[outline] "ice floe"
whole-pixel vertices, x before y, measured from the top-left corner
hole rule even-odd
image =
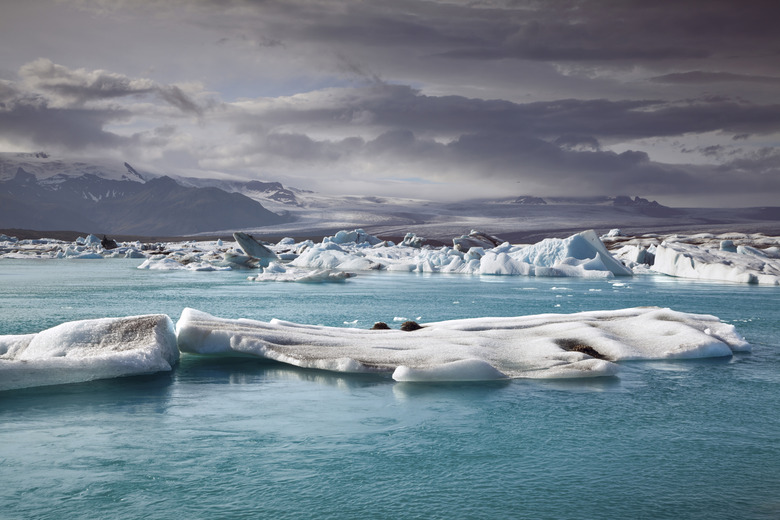
[[[769,254],[748,246],[738,246],[731,251],[733,244],[722,244],[717,248],[699,246],[677,242],[664,242],[656,247],[652,269],[657,272],[678,277],[756,284],[780,285],[780,260],[773,258]]]
[[[206,355],[246,355],[269,359],[301,367],[342,372],[379,372],[391,374],[396,381],[460,381],[517,378],[569,378],[611,376],[616,374],[621,361],[731,356],[733,352],[750,350],[750,346],[732,327],[713,316],[684,313],[662,308],[638,308],[570,314],[552,314],[507,318],[476,318],[429,323],[412,332],[397,330],[367,330],[306,325],[278,320],[267,322],[245,319],[225,319],[189,308],[184,310],[176,326],[179,348],[182,352]]]
[[[179,358],[173,323],[167,315],[146,315],[120,318],[106,318],[68,322],[34,334],[0,336],[0,390],[70,383],[152,373],[171,370]]]

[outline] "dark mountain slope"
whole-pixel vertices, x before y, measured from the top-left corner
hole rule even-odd
[[[75,177],[61,176],[40,180],[20,168],[14,178],[0,183],[0,228],[24,228],[45,230],[76,229],[97,233],[148,235],[181,235],[212,231],[261,227],[290,221],[289,217],[278,215],[266,209],[259,203],[241,194],[231,193],[215,188],[194,188],[182,186],[169,177],[155,178],[144,183],[106,179],[90,174]]]

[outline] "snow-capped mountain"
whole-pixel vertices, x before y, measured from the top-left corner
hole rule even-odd
[[[435,241],[449,243],[451,239],[477,229],[514,241],[536,241],[546,237],[565,236],[589,228],[604,231],[617,227],[628,233],[713,231],[780,232],[780,208],[671,208],[644,198],[627,196],[576,198],[521,196],[499,199],[440,202],[409,198],[366,196],[329,195],[286,186],[273,181],[209,179],[186,177],[169,177],[135,168],[127,162],[105,160],[69,162],[42,154],[0,154],[0,229],[71,230],[86,232],[151,236],[176,236],[211,233],[228,234],[238,230],[269,237],[312,237],[330,235],[342,229],[362,228],[374,235],[399,239],[410,231]]]
[[[177,180],[182,184],[186,186],[197,187],[215,187],[231,193],[235,192],[241,193],[261,202],[267,202],[273,204],[280,204],[286,206],[300,206],[302,205],[296,196],[296,192],[300,193],[303,191],[292,188],[286,188],[280,182],[246,181],[242,181],[198,178],[188,177],[178,177]]]
[[[106,159],[94,159],[74,161],[63,160],[43,152],[35,153],[0,153],[0,181],[6,181],[15,177],[19,167],[40,181],[59,182],[68,178],[75,178],[87,175],[92,175],[106,180],[129,181],[142,183],[151,178],[161,176],[157,174],[146,173],[142,174],[136,171],[130,164]]]
[[[276,214],[266,209],[259,202],[239,193],[230,193],[212,186],[203,188],[184,186],[170,177],[137,172],[129,163],[107,164],[55,160],[45,154],[4,154],[0,159],[0,228],[18,228],[44,230],[76,230],[99,233],[152,236],[168,235],[173,236],[236,228],[259,227],[284,223],[290,221],[290,216]]]

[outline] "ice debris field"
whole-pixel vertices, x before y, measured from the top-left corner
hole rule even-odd
[[[780,286],[780,238],[755,234],[644,235],[637,237],[623,237],[617,228],[600,237],[592,229],[564,238],[548,238],[534,244],[511,244],[497,237],[478,231],[452,239],[452,246],[431,247],[425,244],[425,239],[409,232],[398,245],[359,230],[341,231],[316,243],[311,240],[297,242],[292,238],[285,238],[274,244],[262,242],[244,233],[234,233],[234,241],[198,241],[145,244],[139,242],[119,243],[92,235],[70,243],[50,239],[22,240],[0,235],[0,258],[57,258],[72,259],[139,258],[145,259],[138,269],[212,271],[243,269],[249,271],[248,280],[260,282],[342,282],[366,270],[477,275],[504,275],[606,278],[652,273],[684,278]]]
[[[731,356],[751,348],[732,326],[713,316],[682,313],[662,308],[633,308],[621,310],[499,318],[473,318],[424,324],[416,330],[364,330],[307,325],[275,320],[268,322],[219,318],[186,308],[175,326],[165,314],[68,322],[36,334],[0,336],[0,390],[67,383],[169,371],[177,364],[180,354],[215,356],[252,356],[305,368],[343,372],[384,374],[398,381],[465,381],[523,378],[566,378],[616,376],[621,361]],[[431,247],[411,232],[398,245],[358,230],[340,232],[317,243],[286,238],[275,244],[261,242],[246,234],[234,233],[235,242],[205,241],[148,244],[122,243],[92,235],[72,243],[49,239],[20,240],[0,234],[0,258],[25,258],[91,260],[120,257],[144,259],[138,269],[209,271],[245,269],[251,282],[343,282],[365,270],[435,273],[610,278],[650,273],[740,283],[780,285],[780,239],[759,234],[691,235],[624,237],[616,228],[600,238],[592,229],[564,238],[549,238],[530,245],[512,244],[478,231],[453,239],[453,246]]]
[[[367,373],[389,376],[400,382],[478,381],[520,378],[571,378],[616,376],[620,361],[695,358],[730,356],[735,352],[749,352],[751,347],[734,327],[713,316],[684,313],[662,308],[644,308],[503,318],[473,318],[421,324],[416,330],[370,330],[306,325],[277,320],[266,322],[244,319],[222,319],[187,307],[174,327],[168,315],[155,315],[87,320],[65,323],[35,334],[0,336],[0,390],[6,390],[154,373],[174,369],[181,352],[206,356],[251,356],[301,367],[345,373]]]

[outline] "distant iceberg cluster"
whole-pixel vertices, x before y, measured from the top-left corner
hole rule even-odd
[[[19,240],[0,234],[0,258],[60,258],[71,259],[144,258],[138,269],[206,271],[249,270],[248,280],[260,282],[296,282],[309,283],[342,282],[362,271],[376,271],[478,275],[607,278],[656,273],[685,278],[780,286],[780,238],[754,234],[643,235],[639,237],[623,236],[619,229],[614,229],[600,237],[591,229],[565,238],[548,238],[534,244],[513,244],[478,230],[452,239],[452,246],[433,247],[426,245],[423,237],[408,232],[398,245],[357,229],[350,231],[343,230],[318,242],[285,238],[275,244],[262,242],[244,233],[234,233],[235,242],[211,241],[196,241],[143,244],[139,242],[119,243],[92,235],[72,243],[49,239]]]
[[[47,238],[19,240],[0,233],[0,258],[13,259],[39,258],[44,259],[85,259],[89,260],[109,258],[146,258],[145,251],[149,249],[148,245],[137,242],[118,244],[113,240],[105,237],[101,238],[91,234],[84,237],[79,237],[73,242],[66,242],[59,240]]]
[[[663,237],[648,235],[641,237],[621,237],[618,229],[602,238],[606,243],[613,245],[612,251],[615,256],[636,273],[651,272],[677,277],[694,279],[767,285],[780,285],[780,238],[765,236],[761,234],[743,234],[731,233],[719,235],[699,234],[686,236],[674,235]]]
[[[209,356],[252,356],[305,368],[338,372],[383,374],[401,382],[472,381],[523,378],[548,379],[615,376],[620,362],[630,360],[680,359],[729,356],[736,352],[749,352],[751,347],[733,326],[713,316],[683,313],[661,308],[636,308],[619,310],[500,318],[476,318],[427,323],[395,329],[380,327],[370,330],[306,325],[277,320],[266,322],[244,319],[222,319],[194,309],[184,309],[175,328],[167,315],[152,315],[68,322],[36,334],[0,336],[0,390],[79,382],[173,370],[181,353]]]
[[[276,244],[262,244],[242,233],[235,233],[237,247],[217,253],[213,250],[196,253],[180,250],[150,257],[138,268],[145,269],[185,269],[198,270],[221,269],[253,269],[260,272],[248,277],[255,281],[339,281],[349,278],[344,273],[374,270],[407,272],[482,275],[509,275],[608,278],[616,276],[632,276],[632,271],[612,256],[593,230],[585,231],[564,239],[550,238],[533,245],[514,245],[475,231],[468,235],[454,239],[452,247],[424,247],[422,238],[409,233],[400,244],[382,240],[360,229],[352,231],[342,231],[317,243],[310,240],[298,243],[289,237]]]

